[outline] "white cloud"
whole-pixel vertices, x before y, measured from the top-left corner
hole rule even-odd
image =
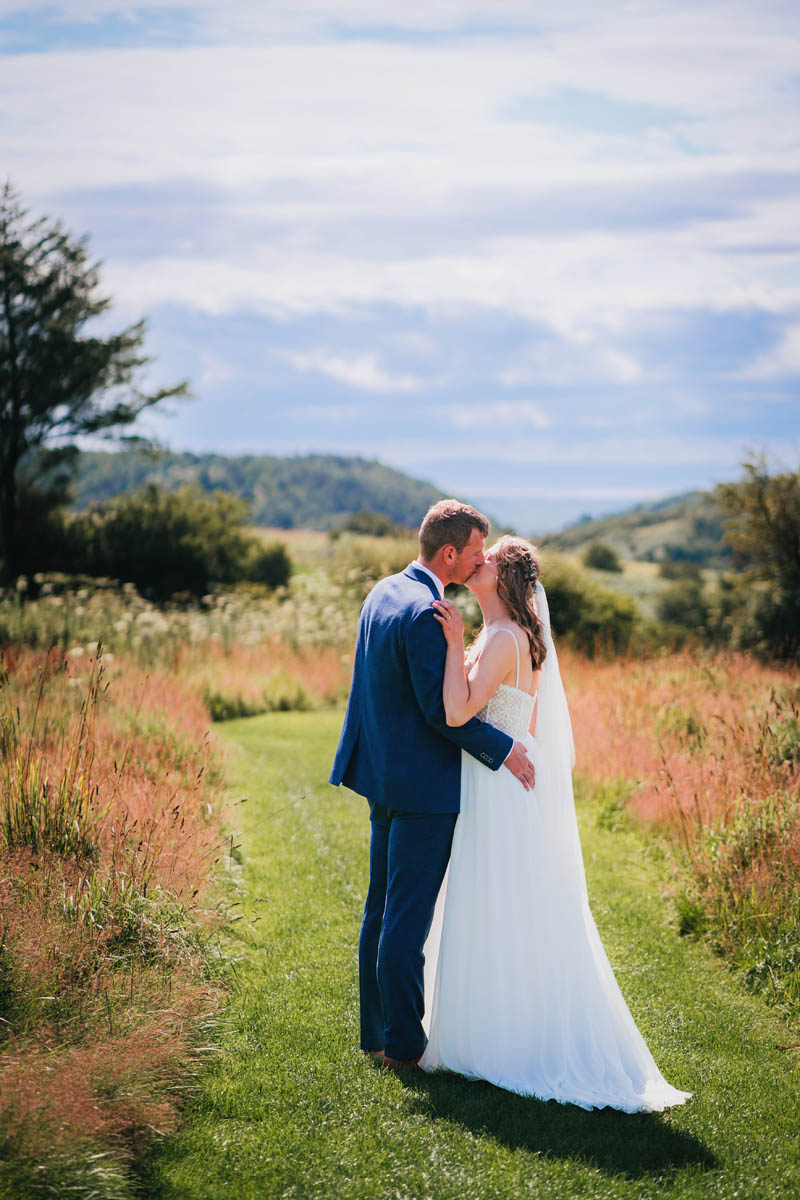
[[[447,410],[451,423],[456,427],[464,429],[475,428],[485,429],[495,427],[504,427],[525,429],[532,426],[539,429],[547,428],[553,423],[552,416],[547,413],[541,403],[531,400],[494,400],[478,405],[453,405]]]
[[[444,4],[316,0],[301,5],[234,3],[221,18],[218,4],[183,2],[186,14],[235,29],[263,19],[271,34],[249,44],[64,52],[6,57],[0,82],[3,165],[30,201],[47,210],[70,199],[72,190],[183,187],[189,250],[166,254],[163,245],[138,244],[134,260],[105,255],[113,293],[132,308],[175,302],[220,314],[245,305],[271,312],[332,312],[354,304],[486,305],[544,323],[575,342],[597,346],[579,368],[625,383],[641,377],[635,356],[607,344],[608,330],[625,330],[634,315],[653,308],[752,307],[780,313],[800,309],[800,285],[785,274],[786,254],[750,256],[725,251],[794,237],[800,174],[800,102],[791,84],[800,55],[800,38],[779,7],[650,3],[598,10],[588,3],[554,14],[549,5],[509,0],[492,8],[492,21],[534,21],[538,35],[406,44],[336,40],[330,26],[395,24],[425,30],[487,18],[485,3],[450,0]],[[687,114],[679,129],[606,135],[502,117],[519,99],[577,87],[627,103],[659,105]],[[243,228],[241,245],[215,255],[203,232],[206,208],[228,215],[231,229]],[[69,0],[59,11],[74,20],[121,11],[106,0]],[[555,364],[544,380],[576,377],[570,364]],[[91,211],[92,196],[74,201],[77,211]],[[688,153],[683,142],[696,136],[701,153]]]
[[[742,373],[745,377],[753,380],[768,379],[790,376],[800,376],[800,324],[790,325],[785,331],[777,344],[772,350],[761,356]]]
[[[582,238],[519,238],[515,245],[487,254],[476,250],[421,258],[392,259],[390,246],[384,260],[349,258],[333,250],[310,253],[265,243],[219,258],[165,257],[142,261],[111,260],[103,275],[113,294],[134,311],[172,302],[219,315],[246,305],[274,315],[342,311],[353,307],[387,302],[426,309],[484,306],[539,322],[576,343],[576,362],[585,359],[593,342],[603,351],[611,334],[627,330],[632,319],[650,310],[710,309],[714,310],[761,309],[774,313],[800,312],[800,284],[791,278],[782,285],[757,269],[748,257],[713,254],[683,232],[662,234],[623,232]],[[636,360],[613,349],[596,355],[593,366],[605,377],[625,381],[638,377]],[[549,364],[544,360],[506,366],[503,381],[510,385],[523,384],[547,369],[551,381],[562,377],[567,364],[559,360]]]
[[[591,329],[587,323],[590,313],[585,310],[578,315],[578,323],[571,318],[560,331],[566,338],[536,346],[528,352],[524,359],[501,370],[499,380],[508,387],[535,384],[539,386],[573,384],[580,381],[631,383],[643,378],[643,371],[631,354],[616,350],[605,345],[608,335],[605,329]],[[540,318],[543,324],[554,324],[543,311]]]
[[[457,464],[468,456],[520,466],[546,461],[591,489],[596,464],[608,474],[602,485],[628,488],[625,472],[649,465],[727,476],[741,457],[745,419],[717,438],[704,436],[726,404],[722,389],[705,388],[717,367],[701,332],[727,315],[752,356],[736,385],[793,378],[800,362],[800,238],[796,232],[800,179],[800,20],[792,2],[741,0],[572,0],[565,6],[531,0],[283,0],[176,0],[168,7],[160,0],[55,0],[40,17],[86,25],[86,50],[5,56],[0,73],[0,160],[34,212],[62,213],[74,232],[91,231],[116,320],[185,309],[189,327],[212,331],[198,355],[195,388],[221,389],[231,377],[225,322],[234,316],[239,337],[257,342],[266,328],[294,370],[293,403],[270,419],[269,448],[328,445],[373,453],[388,445],[398,465]],[[400,443],[388,429],[402,396],[422,395],[435,388],[435,413],[454,445]],[[189,30],[184,46],[103,49],[100,38],[123,26],[140,42],[163,10]],[[379,423],[366,427],[358,399],[368,392],[388,396]],[[457,404],[463,385],[493,398],[478,409]],[[264,383],[236,359],[236,393]],[[37,13],[21,0],[0,0],[0,13]],[[781,326],[786,332],[771,352],[762,349]],[[281,426],[294,412],[308,428]],[[703,392],[699,409],[681,398]],[[393,39],[379,28],[414,34]]]
[[[294,409],[295,413],[303,418],[311,421],[335,424],[343,424],[355,422],[362,414],[361,409],[356,405],[344,405],[332,403],[321,404],[301,404]]]
[[[372,355],[364,354],[349,358],[324,350],[317,350],[310,352],[283,351],[281,356],[297,370],[303,372],[316,372],[326,375],[335,380],[363,390],[382,392],[412,392],[420,389],[423,381],[410,374],[393,374],[380,367]]]

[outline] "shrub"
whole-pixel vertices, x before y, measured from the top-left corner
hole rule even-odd
[[[566,638],[570,645],[591,656],[598,652],[623,652],[628,649],[638,624],[638,611],[633,601],[597,586],[581,572],[558,559],[547,561],[543,574],[543,582],[547,593],[553,631],[557,636]]]
[[[702,577],[702,569],[699,563],[686,559],[681,560],[665,559],[659,566],[659,576],[663,579],[672,581],[685,580],[701,581]]]
[[[242,691],[230,692],[223,689],[207,688],[204,692],[204,699],[213,721],[218,722],[252,716],[275,711],[307,711],[315,707],[315,698],[303,683],[282,669],[271,672],[260,694],[246,694]]]
[[[347,532],[375,537],[411,537],[412,531],[406,527],[398,525],[384,514],[367,509],[363,509],[346,517],[331,528],[330,535],[334,540],[342,534]]]
[[[203,695],[204,702],[208,708],[212,721],[219,722],[257,715],[267,710],[262,698],[251,699],[240,693],[233,694],[215,690],[206,690]]]
[[[780,658],[800,660],[800,635],[798,623],[798,601],[796,595],[776,583],[738,578],[730,582],[724,624],[724,628],[731,646],[735,649],[755,652],[762,659]]]
[[[273,589],[287,585],[291,575],[291,562],[284,543],[277,542],[265,545],[252,541],[248,549],[245,565],[245,578],[251,582],[263,584]]]
[[[663,623],[675,627],[679,630],[695,633],[704,631],[708,628],[710,612],[710,607],[701,582],[688,580],[684,583],[675,583],[665,589],[657,603],[657,617]]]
[[[68,526],[69,521],[64,508],[51,502],[49,494],[40,495],[26,488],[20,495],[20,510],[18,516],[19,539],[17,561],[20,575],[30,575],[43,570],[57,568],[70,559]],[[64,570],[72,569],[65,565]]]
[[[68,566],[94,576],[106,576],[133,583],[144,596],[161,603],[177,593],[197,597],[206,594],[213,583],[231,583],[251,578],[274,587],[287,583],[290,565],[284,546],[262,546],[240,528],[248,510],[244,502],[225,492],[208,493],[196,488],[184,488],[174,492],[162,491],[151,485],[137,492],[127,493],[75,517],[69,527]]]
[[[588,568],[611,572],[621,572],[622,568],[619,558],[615,550],[607,544],[599,541],[594,541],[588,545],[582,557],[583,564]]]

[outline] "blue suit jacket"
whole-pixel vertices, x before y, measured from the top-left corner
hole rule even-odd
[[[329,782],[341,784],[392,809],[431,813],[459,812],[461,748],[495,771],[502,765],[513,743],[511,737],[474,717],[461,727],[448,727],[441,696],[447,645],[430,603],[438,595],[431,577],[412,564],[403,572],[380,581],[371,591],[362,608],[357,639],[353,677],[346,715]]]

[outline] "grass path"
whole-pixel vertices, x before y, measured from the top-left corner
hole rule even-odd
[[[358,1052],[355,947],[366,879],[368,826],[365,803],[324,783],[340,723],[340,714],[272,714],[224,726],[232,778],[249,803],[242,806],[243,902],[247,917],[236,926],[241,982],[231,1001],[223,1040],[180,1134],[163,1145],[155,1161],[149,1193],[163,1200],[368,1200],[474,1200],[536,1197],[545,1200],[603,1198],[759,1200],[800,1197],[800,1050],[779,1050],[796,1039],[757,999],[746,994],[704,948],[676,936],[664,897],[665,867],[635,833],[600,830],[591,807],[581,806],[581,828],[593,909],[623,991],[659,1065],[671,1082],[696,1093],[687,1106],[659,1115],[591,1112],[514,1096],[488,1085],[440,1075],[407,1082],[372,1068]]]

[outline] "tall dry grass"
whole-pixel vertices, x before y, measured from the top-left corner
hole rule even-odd
[[[328,645],[292,647],[274,635],[256,646],[237,645],[226,647],[219,643],[208,643],[200,657],[196,652],[184,651],[179,655],[176,667],[184,681],[200,694],[214,721],[272,711],[307,710],[345,702],[352,672],[352,652]]]
[[[795,1016],[800,1015],[800,670],[768,667],[741,655],[692,656],[686,653],[653,659],[591,662],[565,653],[562,657],[575,734],[578,773],[596,787],[616,787],[616,795],[625,794],[628,810],[668,833],[686,873],[676,897],[682,930],[707,936],[715,947],[745,972],[748,982]]]
[[[200,698],[173,673],[147,673],[131,661],[25,650],[6,652],[1,688],[0,736],[4,750],[0,807],[0,1131],[6,1164],[0,1182],[28,1187],[27,1171],[36,1165],[38,1186],[51,1186],[68,1161],[85,1163],[90,1148],[128,1155],[149,1135],[172,1124],[175,1096],[192,1073],[185,1065],[196,1031],[217,1005],[218,987],[211,974],[202,929],[215,919],[207,888],[221,843],[218,803],[220,763],[208,740],[208,716]]]

